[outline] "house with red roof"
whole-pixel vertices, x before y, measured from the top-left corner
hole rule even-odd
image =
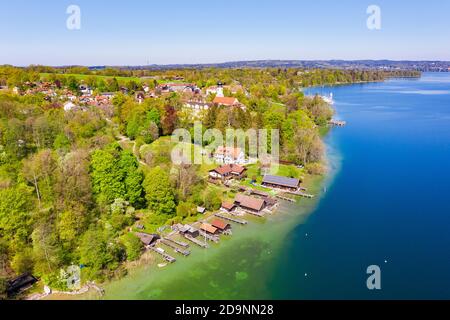
[[[209,177],[214,180],[220,180],[224,181],[227,180],[236,179],[240,180],[244,178],[245,178],[247,169],[245,167],[235,164],[228,164],[221,166],[214,169],[209,172]]]

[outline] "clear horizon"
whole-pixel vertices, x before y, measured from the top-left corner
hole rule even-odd
[[[132,4],[111,3],[101,0],[95,2],[83,0],[30,2],[22,0],[2,4],[4,9],[0,12],[0,26],[3,47],[0,51],[0,64],[23,66],[34,64],[56,66],[72,65],[99,66],[107,65],[118,66],[185,64],[203,64],[239,61],[272,60],[377,60],[450,61],[450,43],[441,36],[450,28],[450,21],[446,16],[450,8],[450,3],[446,1],[432,0],[426,2],[414,0],[407,4],[395,3],[384,0],[370,1],[349,0],[342,4],[324,0],[312,2],[287,0],[283,1],[242,1],[233,0],[212,6],[206,1],[197,1],[195,5],[177,0],[167,3],[160,2],[136,1]],[[381,30],[369,30],[366,23],[369,16],[366,9],[371,5],[377,5],[381,10]],[[76,5],[81,9],[80,30],[69,30],[66,23],[70,15],[66,11],[70,5]]]

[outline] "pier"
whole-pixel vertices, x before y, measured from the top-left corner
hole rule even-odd
[[[163,238],[163,240],[170,242],[174,244],[182,247],[186,248],[190,247],[188,246],[190,245],[184,242],[179,241],[168,238]]]
[[[346,126],[347,122],[346,124],[346,121],[344,121],[332,119],[332,120],[329,121],[329,124],[333,126],[337,126],[341,127]]]
[[[155,248],[153,247],[149,247],[149,249],[155,252],[163,257],[167,262],[172,263],[176,262],[176,259],[173,257],[163,252],[161,252]]]
[[[298,195],[302,197],[311,199],[315,197],[315,195],[309,194],[303,192],[299,192]]]
[[[249,223],[245,220],[234,218],[226,216],[216,213],[215,216],[222,219],[233,222],[238,224],[245,225]]]
[[[262,218],[260,217],[264,217],[264,213],[258,212],[247,210],[241,208],[241,211],[242,209],[245,213],[256,216]]]
[[[200,236],[204,237],[206,240],[216,243],[220,242],[219,241],[219,237],[211,235],[201,230],[200,232]]]
[[[181,254],[185,256],[189,256],[190,255],[190,251],[188,250],[183,250],[179,248],[171,242],[164,239],[163,239],[159,241],[161,242],[161,243],[171,248],[177,253]]]
[[[205,248],[205,249],[209,247],[208,244],[201,241],[189,235],[185,235],[184,237],[188,240],[201,247],[201,248]]]
[[[295,203],[296,201],[297,203],[296,199],[291,198],[284,196],[280,195],[276,195],[276,197],[282,200]]]

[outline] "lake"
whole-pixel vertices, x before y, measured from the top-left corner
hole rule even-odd
[[[450,298],[450,202],[448,197],[450,176],[450,74],[427,73],[420,79],[393,79],[385,82],[309,89],[308,93],[334,94],[338,118],[348,121],[346,127],[332,129],[326,138],[331,171],[326,182],[313,182],[311,191],[320,195],[316,201],[304,200],[295,205],[285,204],[280,213],[264,221],[253,220],[249,226],[234,228],[233,237],[208,250],[195,249],[190,257],[161,270],[154,267],[139,268],[123,279],[106,285],[106,299],[367,299]],[[367,268],[370,264],[381,267],[381,291],[371,291],[366,288]]]

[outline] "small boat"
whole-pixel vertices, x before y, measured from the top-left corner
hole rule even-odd
[[[161,263],[157,265],[159,268],[163,268],[167,266],[167,263]]]
[[[327,103],[331,105],[335,104],[334,103],[333,96],[332,92],[329,96],[321,96],[322,99]]]

